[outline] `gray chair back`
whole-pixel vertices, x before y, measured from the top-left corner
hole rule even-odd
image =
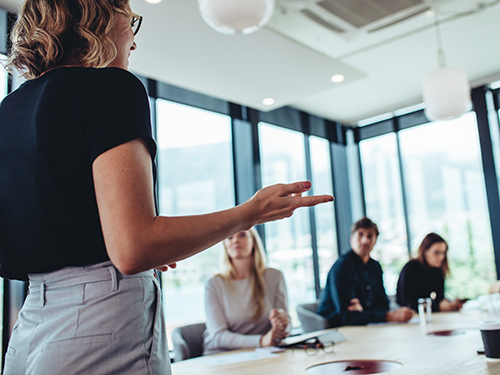
[[[318,306],[318,302],[313,302],[315,303],[301,304],[296,307],[297,314],[303,330],[303,333],[305,333],[322,330],[328,328],[328,322],[326,318],[316,313]]]
[[[174,348],[173,350],[174,354],[174,361],[176,362],[201,356],[203,353],[203,335],[206,328],[205,323],[199,323],[178,327],[172,331],[172,340]]]

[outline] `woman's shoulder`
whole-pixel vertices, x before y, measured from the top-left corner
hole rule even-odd
[[[221,289],[226,287],[228,283],[226,279],[220,274],[216,274],[210,278],[206,281],[205,285],[207,289]]]
[[[276,276],[280,275],[283,276],[282,270],[281,272],[280,270],[270,267],[266,267],[265,271],[263,271],[267,274],[268,272],[270,275],[274,275]]]
[[[112,67],[108,67],[104,68],[87,68],[93,71],[89,73],[94,75],[96,79],[96,82],[99,82],[104,85],[112,84],[115,88],[116,87],[120,88],[133,86],[133,88],[141,89],[145,91],[145,87],[139,78],[127,70],[119,68]]]
[[[78,91],[83,90],[87,91],[93,97],[99,96],[130,95],[143,95],[146,91],[144,85],[139,78],[127,70],[113,67],[97,68],[74,66],[63,66],[48,71],[37,78],[28,81],[31,86],[43,85],[44,86],[51,85],[55,87],[59,87],[63,85],[71,86]]]
[[[412,259],[406,263],[401,272],[406,272],[419,271],[424,269],[421,263],[416,259]]]
[[[53,77],[62,76],[81,76],[87,79],[94,77],[98,77],[103,79],[107,77],[113,78],[128,79],[136,80],[140,81],[136,76],[127,70],[119,68],[113,67],[95,68],[91,67],[77,66],[60,66],[47,71],[39,76],[40,77],[28,81],[34,81],[46,79]]]
[[[224,281],[224,279],[221,274],[216,274],[214,275],[208,279],[207,278],[206,284],[216,284]]]
[[[140,81],[139,78],[129,71],[121,68],[111,67],[105,67],[103,68],[88,68],[94,70],[96,74],[112,77],[119,77],[124,79],[128,79]]]
[[[264,272],[264,277],[269,280],[284,280],[284,276],[282,272],[280,270],[273,268],[267,267]]]

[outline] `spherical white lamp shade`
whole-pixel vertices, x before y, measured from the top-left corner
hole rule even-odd
[[[257,30],[268,22],[272,16],[275,5],[275,0],[198,0],[199,9],[202,17],[208,25],[217,31],[226,34],[233,35],[237,33],[249,34]]]
[[[470,92],[470,86],[466,74],[462,70],[455,68],[445,67],[434,71],[425,78],[423,83],[422,90],[423,100],[426,106],[425,113],[428,119],[432,121],[439,120],[450,120],[458,117],[471,110],[472,106]]]

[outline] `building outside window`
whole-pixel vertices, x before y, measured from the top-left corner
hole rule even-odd
[[[500,110],[496,111],[489,111],[488,115],[489,119],[490,130],[492,145],[493,154],[496,172],[499,191],[500,193],[500,124],[499,126],[500,120]]]
[[[231,130],[231,119],[227,116],[159,99],[156,101],[157,115],[158,173],[158,193],[160,215],[177,216],[209,213],[235,206]],[[178,326],[205,321],[204,296],[205,281],[219,271],[223,249],[220,243],[210,249],[178,263],[177,269],[162,273],[162,289],[169,341],[171,331]],[[169,347],[173,348],[170,340]]]
[[[3,67],[4,66],[6,57],[0,54],[0,63],[2,66],[0,69],[0,102],[7,94],[7,89],[8,75]],[[3,318],[4,315],[3,313],[4,309],[3,303],[4,299],[4,282],[3,278],[0,278],[0,313]],[[3,347],[2,338],[3,340],[3,319],[0,325],[0,347]],[[3,362],[2,364],[3,356],[0,359],[0,368],[3,368]]]
[[[397,142],[395,132],[361,141],[359,145],[363,180],[363,186],[366,209],[366,215],[378,225],[380,234],[371,256],[381,263],[384,273],[384,284],[388,295],[394,295],[400,271],[409,258],[407,244],[407,239],[401,185],[400,171],[398,161]],[[355,222],[360,218],[354,218]]]
[[[475,113],[471,112],[456,120],[444,122],[435,122],[403,130],[399,132],[405,180],[404,184],[408,201],[408,215],[410,226],[412,252],[416,252],[421,241],[428,232],[436,232],[446,239],[449,245],[448,256],[451,274],[446,281],[446,291],[449,297],[472,298],[487,293],[491,284],[496,278],[493,247],[489,221],[489,217]]]
[[[314,208],[318,247],[319,267],[320,283],[321,287],[325,286],[328,272],[335,261],[337,260],[339,252],[337,246],[337,240],[334,205],[330,204],[319,205]],[[309,136],[309,143],[311,163],[313,190],[313,194],[327,194],[334,195],[333,186],[332,170],[330,154],[330,143],[326,139],[314,136]]]
[[[265,244],[268,260],[268,266],[279,269],[284,273],[288,291],[289,308],[293,326],[299,325],[295,309],[298,304],[315,301],[315,295],[309,212],[307,209],[302,208],[297,210],[291,218],[265,224]],[[259,126],[262,181],[263,187],[278,183],[288,183],[307,180],[305,157],[304,135],[302,133],[260,122]]]

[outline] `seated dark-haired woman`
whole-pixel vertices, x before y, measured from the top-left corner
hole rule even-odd
[[[448,245],[442,237],[435,233],[429,233],[424,238],[419,247],[416,259],[410,260],[403,268],[400,274],[397,286],[397,303],[402,306],[407,306],[417,311],[418,298],[432,298],[432,312],[445,311],[457,311],[461,309],[464,301],[457,299],[450,301],[444,297],[444,285],[445,279],[449,272],[447,256]]]

